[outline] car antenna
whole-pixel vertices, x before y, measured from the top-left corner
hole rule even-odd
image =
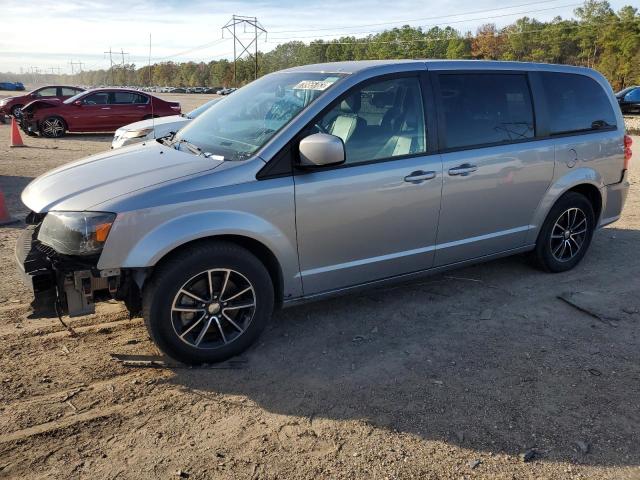
[[[149,37],[149,46],[148,69],[149,70],[148,77],[148,87],[151,87],[152,74],[151,65],[151,47],[152,43],[151,36],[151,31]],[[150,95],[151,99],[151,109],[152,129],[154,141],[156,139],[155,122],[154,110],[153,97],[154,96]]]

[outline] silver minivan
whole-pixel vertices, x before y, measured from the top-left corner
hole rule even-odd
[[[21,198],[31,212],[15,255],[34,296],[33,307],[37,316],[91,314],[97,301],[113,298],[123,301],[132,315],[142,314],[151,336],[164,353],[186,363],[218,362],[241,352],[256,339],[276,308],[384,283],[409,280],[422,275],[523,252],[531,252],[538,265],[548,272],[563,272],[576,266],[584,257],[596,229],[619,219],[628,190],[627,167],[631,154],[620,110],[608,82],[594,70],[565,66],[505,62],[404,60],[351,62],[302,66],[266,75],[206,111],[173,137],[106,152],[56,169],[29,183]]]

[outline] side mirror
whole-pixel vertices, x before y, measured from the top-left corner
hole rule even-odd
[[[76,106],[80,106],[82,105],[82,101],[81,100],[77,100],[72,103]]]
[[[336,136],[324,133],[317,133],[306,137],[300,141],[299,147],[300,159],[300,166],[305,167],[317,167],[342,164],[345,160],[345,150],[343,140]]]

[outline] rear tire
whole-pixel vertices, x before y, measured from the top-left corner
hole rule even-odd
[[[272,315],[274,304],[274,291],[270,276],[264,265],[246,249],[227,242],[212,242],[196,245],[176,255],[159,267],[144,288],[143,297],[143,315],[148,332],[160,350],[173,359],[189,364],[213,363],[226,360],[243,352],[257,339]]]
[[[65,121],[61,117],[54,116],[45,118],[41,123],[39,129],[42,135],[48,138],[59,138],[65,135],[67,127]]]
[[[595,229],[596,217],[591,202],[582,194],[575,192],[566,192],[551,209],[542,227],[538,237],[534,254],[534,258],[538,266],[546,271],[554,273],[567,271],[575,267],[584,257],[590,245]]]

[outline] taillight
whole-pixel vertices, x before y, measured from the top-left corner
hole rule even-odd
[[[628,135],[624,135],[624,170],[628,169],[632,154],[631,146],[633,142],[632,138]]]

